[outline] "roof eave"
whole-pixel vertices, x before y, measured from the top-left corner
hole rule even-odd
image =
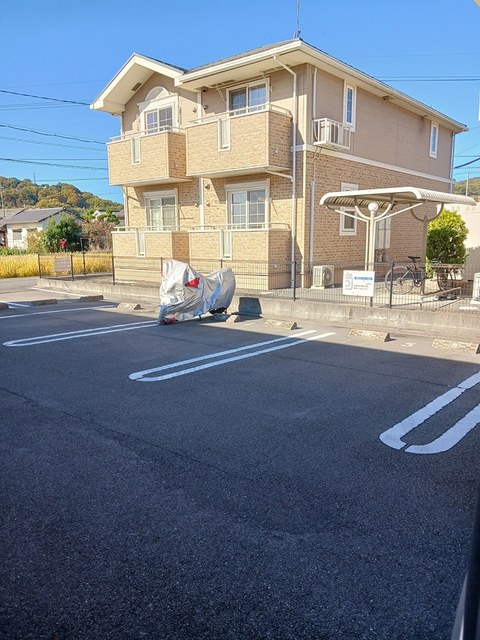
[[[157,73],[173,79],[175,79],[184,73],[181,69],[139,54],[134,53],[127,61],[105,88],[92,103],[89,108],[118,115],[125,111],[125,105],[144,83],[150,78],[153,73]]]

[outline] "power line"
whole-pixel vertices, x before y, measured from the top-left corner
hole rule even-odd
[[[68,100],[42,96],[5,90],[0,89],[0,93],[20,96],[52,101],[56,102],[79,105],[89,106],[90,102],[76,101]]]
[[[17,111],[22,110],[29,110],[52,109],[77,108],[84,105],[66,104],[43,104],[28,103],[30,104],[18,105],[12,104],[4,105],[0,105],[0,111],[8,111],[13,110]]]
[[[17,138],[5,136],[0,136],[0,139],[26,143],[39,145],[65,148],[79,150],[86,150],[90,152],[105,152],[105,147],[101,149],[95,148],[92,149],[87,147],[69,145],[65,144],[49,142],[26,139]]]
[[[85,170],[96,171],[107,171],[107,168],[91,167],[87,167],[76,165],[72,165],[53,163],[43,162],[24,160],[19,160],[8,158],[0,158],[0,161],[7,162],[19,163],[24,164],[30,164],[46,166],[52,166],[66,168],[72,168]]]
[[[8,124],[0,123],[0,127],[10,128],[17,130],[24,131],[41,135],[53,137],[58,137],[64,139],[76,140],[82,142],[99,144],[104,145],[105,143],[100,141],[72,136],[48,132],[44,132],[37,130],[29,128],[20,127]]]
[[[388,81],[429,82],[477,82],[480,80],[480,76],[377,76],[377,80]]]

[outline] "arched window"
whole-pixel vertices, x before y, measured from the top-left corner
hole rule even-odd
[[[146,134],[155,134],[165,131],[169,131],[178,126],[178,96],[169,92],[165,87],[157,86],[150,90],[146,97],[145,101],[138,104],[142,131]]]

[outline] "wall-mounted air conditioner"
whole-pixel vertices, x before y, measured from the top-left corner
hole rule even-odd
[[[334,265],[321,265],[319,266],[314,266],[313,269],[312,288],[325,288],[333,285],[334,281]]]

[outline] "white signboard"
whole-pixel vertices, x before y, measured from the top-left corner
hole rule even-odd
[[[343,273],[343,288],[342,292],[344,295],[348,295],[370,297],[374,297],[375,271],[353,271],[345,270]]]

